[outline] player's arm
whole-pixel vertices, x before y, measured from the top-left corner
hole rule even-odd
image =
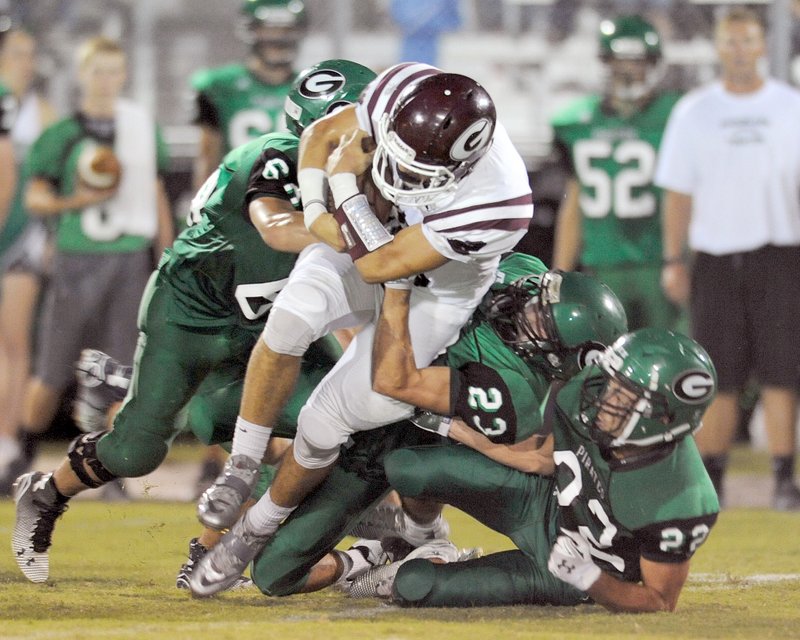
[[[223,153],[223,139],[218,112],[213,103],[203,91],[198,91],[195,98],[195,115],[193,121],[199,128],[198,152],[193,165],[193,189],[198,190],[209,176],[215,171],[222,159]]]
[[[106,201],[116,193],[116,188],[102,190],[94,189],[79,184],[72,194],[64,195],[59,195],[48,178],[38,177],[33,177],[26,185],[24,200],[26,208],[34,215],[44,217],[58,215],[64,211],[82,209]]]
[[[642,578],[641,583],[624,582],[605,572],[601,572],[600,576],[587,592],[595,602],[612,611],[619,612],[639,613],[665,611],[675,611],[682,588],[688,576],[690,560],[678,563],[656,562],[641,558],[640,563]]]
[[[570,178],[566,185],[566,193],[558,212],[554,242],[553,259],[553,268],[569,271],[574,270],[578,264],[582,241],[582,221],[579,206],[580,187],[576,178]]]
[[[373,344],[372,374],[373,388],[376,392],[441,415],[451,415],[452,410],[450,398],[451,368],[444,366],[432,366],[420,369],[416,366],[408,325],[410,290],[387,286]]]
[[[0,230],[4,226],[13,200],[16,187],[17,177],[17,171],[13,148],[10,135],[0,135]]]
[[[298,184],[301,191],[306,226],[316,237],[339,251],[344,251],[347,246],[338,224],[328,209],[326,193],[326,170],[329,158],[343,140],[348,138],[360,129],[354,105],[350,105],[314,122],[305,129],[301,137],[298,153]],[[356,162],[355,157],[351,155],[351,159]]]
[[[292,160],[278,149],[267,147],[262,152],[258,160],[251,169],[245,199],[248,217],[266,245],[278,252],[297,253],[318,240],[305,228],[303,214],[295,209],[299,204],[296,185],[297,179]]]
[[[292,253],[298,253],[307,246],[317,241],[315,237],[306,229],[302,213],[295,211],[291,204],[288,200],[271,197],[263,197],[252,201],[249,206],[249,217],[265,244],[277,251]]]
[[[689,271],[686,259],[686,248],[692,208],[692,196],[687,194],[667,189],[664,193],[662,224],[663,248],[663,256],[664,260],[661,278],[662,287],[667,297],[676,304],[687,305],[689,297]]]
[[[473,449],[493,460],[508,467],[527,473],[534,473],[542,475],[552,475],[556,469],[553,458],[553,439],[552,434],[545,436],[534,435],[518,443],[512,444],[504,444],[492,442],[489,438],[470,427],[460,419],[456,418],[452,422],[448,433],[448,437]]]
[[[171,206],[163,178],[159,177],[156,183],[157,209],[157,219],[158,223],[156,240],[157,244],[156,250],[157,250],[156,256],[160,256],[166,248],[170,247],[175,237],[175,223]]]

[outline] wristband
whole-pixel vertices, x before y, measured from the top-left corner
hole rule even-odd
[[[335,206],[340,207],[347,200],[359,194],[359,190],[356,177],[353,173],[344,172],[330,175],[328,179],[328,184],[333,196]]]
[[[354,261],[392,241],[393,237],[380,222],[372,210],[364,194],[357,194],[344,202],[341,206],[337,206],[334,217],[339,225],[346,244],[346,250]]]
[[[327,208],[325,196],[325,173],[322,169],[310,167],[302,169],[297,173],[298,181],[298,185],[303,203],[304,221],[307,230],[319,216],[327,212]]]

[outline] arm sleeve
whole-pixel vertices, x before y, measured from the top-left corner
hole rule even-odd
[[[655,523],[638,530],[635,535],[639,541],[641,556],[653,562],[668,563],[679,563],[690,559],[696,551],[705,541],[717,518],[717,514],[713,513],[689,519]]]
[[[263,150],[257,161],[253,164],[245,193],[244,205],[246,209],[253,200],[264,197],[275,198],[290,201],[292,196],[296,191],[297,176],[295,163],[285,154],[275,149],[269,148]],[[275,170],[265,171],[268,165]]]
[[[457,370],[451,378],[451,405],[454,415],[458,416],[473,429],[482,433],[495,443],[511,444],[527,437],[537,430],[540,423],[538,408],[533,392],[525,379],[518,373],[509,369],[497,370],[478,362],[469,362]]]

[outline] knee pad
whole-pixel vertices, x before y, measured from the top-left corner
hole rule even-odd
[[[262,338],[267,346],[274,352],[286,355],[303,356],[312,342],[318,338],[314,329],[302,318],[280,307],[273,307],[269,315],[264,329],[262,333]]]
[[[402,565],[397,573],[393,587],[394,601],[403,606],[425,606],[425,600],[434,588],[436,581],[436,567],[433,563],[423,559],[412,559]]]
[[[169,441],[164,439],[161,435],[152,433],[144,429],[134,430],[115,423],[115,428],[102,440],[97,445],[97,457],[101,460],[106,469],[120,477],[130,478],[143,476],[155,471],[166,457],[169,449]]]
[[[402,495],[409,497],[416,497],[423,493],[427,487],[426,474],[424,468],[420,463],[419,458],[413,449],[399,449],[386,456],[384,463],[385,473],[390,485]]]
[[[303,467],[309,469],[316,469],[326,467],[333,463],[338,458],[341,443],[328,438],[323,438],[309,437],[299,428],[294,440],[294,459]]]
[[[82,483],[90,488],[97,488],[117,478],[114,474],[107,470],[97,457],[96,447],[97,443],[109,431],[96,431],[79,436],[71,442],[67,452],[70,467]],[[86,471],[85,466],[88,466],[99,480],[95,480]]]

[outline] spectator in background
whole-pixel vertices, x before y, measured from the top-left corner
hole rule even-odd
[[[665,189],[663,289],[674,302],[689,305],[692,330],[696,339],[705,346],[719,370],[719,393],[704,418],[705,427],[697,436],[698,447],[719,494],[739,414],[738,398],[751,370],[758,379],[775,479],[773,507],[779,510],[800,510],[800,493],[793,479],[796,446],[797,394],[800,342],[797,320],[800,306],[800,92],[775,79],[762,77],[759,64],[766,51],[764,28],[755,12],[737,7],[721,18],[716,27],[715,42],[721,69],[720,80],[687,94],[677,105],[666,129],[655,181]]]
[[[284,102],[296,73],[294,67],[300,43],[307,26],[307,15],[302,0],[246,0],[241,4],[237,34],[251,47],[245,62],[200,71],[191,78],[191,85],[196,94],[194,123],[200,127],[200,145],[194,168],[193,185],[197,190],[217,167],[226,153],[257,137],[283,129],[284,113]],[[203,462],[196,489],[197,498],[221,472],[228,455],[216,445],[209,449]]]
[[[461,25],[461,19],[458,0],[392,0],[390,8],[392,18],[402,33],[400,61],[415,61],[427,63],[435,66],[439,66],[439,40],[442,33],[458,29]]]
[[[141,106],[120,97],[126,81],[126,54],[116,41],[96,36],[82,44],[78,51],[79,106],[75,113],[49,126],[32,146],[26,165],[29,177],[25,192],[25,204],[32,214],[55,222],[55,246],[51,279],[44,297],[33,377],[27,387],[22,424],[30,439],[48,428],[57,410],[60,396],[73,377],[73,367],[84,347],[97,347],[126,363],[132,361],[138,333],[136,323],[138,303],[154,264],[154,251],[161,252],[173,239],[172,217],[161,174],[167,169],[168,155],[156,124]],[[100,145],[110,146],[121,167],[121,179],[116,187],[102,189],[88,186],[84,165]]]
[[[14,199],[4,225],[0,225],[0,343],[0,496],[8,495],[17,471],[16,466],[24,457],[18,434],[22,411],[22,399],[30,368],[31,338],[35,313],[42,285],[48,270],[49,244],[47,228],[43,222],[29,218],[22,202],[23,177],[21,166],[28,149],[44,128],[56,119],[55,109],[33,88],[36,81],[36,42],[32,35],[21,29],[10,29],[0,33],[0,79],[8,88],[15,99],[17,116],[10,133],[19,177]]]
[[[607,68],[606,89],[602,95],[587,96],[570,105],[553,120],[555,143],[568,175],[567,192],[559,211],[554,246],[553,267],[571,271],[579,265],[610,286],[619,297],[625,307],[631,329],[647,327],[674,329],[678,315],[678,307],[668,300],[660,288],[661,263],[660,190],[652,184],[657,152],[668,117],[679,95],[662,92],[659,87],[663,67],[660,36],[653,26],[638,15],[628,15],[601,22],[599,45],[601,59]]]

